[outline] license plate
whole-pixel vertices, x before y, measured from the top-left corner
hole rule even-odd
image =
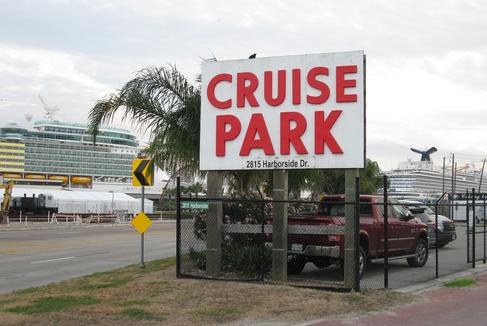
[[[292,244],[291,246],[291,250],[294,251],[303,251],[303,245],[301,244]]]

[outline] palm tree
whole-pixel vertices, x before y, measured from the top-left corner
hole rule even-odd
[[[96,136],[99,132],[99,124],[111,122],[116,112],[123,111],[123,121],[127,120],[140,129],[150,131],[150,145],[142,151],[153,158],[157,166],[173,175],[183,173],[193,175],[198,172],[199,162],[200,105],[200,87],[191,85],[185,77],[173,66],[168,67],[149,67],[141,70],[137,73],[135,78],[129,81],[120,89],[95,104],[89,115],[89,129],[96,143]]]

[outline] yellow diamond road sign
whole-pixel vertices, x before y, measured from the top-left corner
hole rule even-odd
[[[151,226],[152,222],[147,216],[144,212],[139,212],[136,216],[132,221],[131,223],[134,228],[141,234],[143,233]]]
[[[133,186],[152,186],[154,180],[153,176],[154,172],[154,167],[153,160],[146,158],[138,158],[133,160],[132,165],[132,182]]]

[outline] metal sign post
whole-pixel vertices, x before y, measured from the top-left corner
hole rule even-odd
[[[144,236],[145,232],[142,232],[141,235],[141,268],[145,268],[144,259]],[[143,185],[141,188],[141,212],[144,213],[144,202],[145,192],[145,188]]]

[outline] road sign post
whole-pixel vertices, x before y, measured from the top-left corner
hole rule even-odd
[[[144,257],[144,238],[145,232],[152,223],[150,219],[145,214],[144,206],[145,194],[145,186],[152,186],[154,178],[154,165],[152,160],[147,158],[138,158],[133,160],[132,167],[132,182],[133,186],[141,186],[141,210],[137,216],[133,219],[132,224],[137,231],[141,234],[141,249],[140,264],[141,268],[145,268]]]
[[[141,235],[141,268],[145,268],[144,259],[144,236],[145,232],[144,231]],[[145,188],[143,185],[141,188],[141,212],[144,213],[144,202],[145,192]]]

